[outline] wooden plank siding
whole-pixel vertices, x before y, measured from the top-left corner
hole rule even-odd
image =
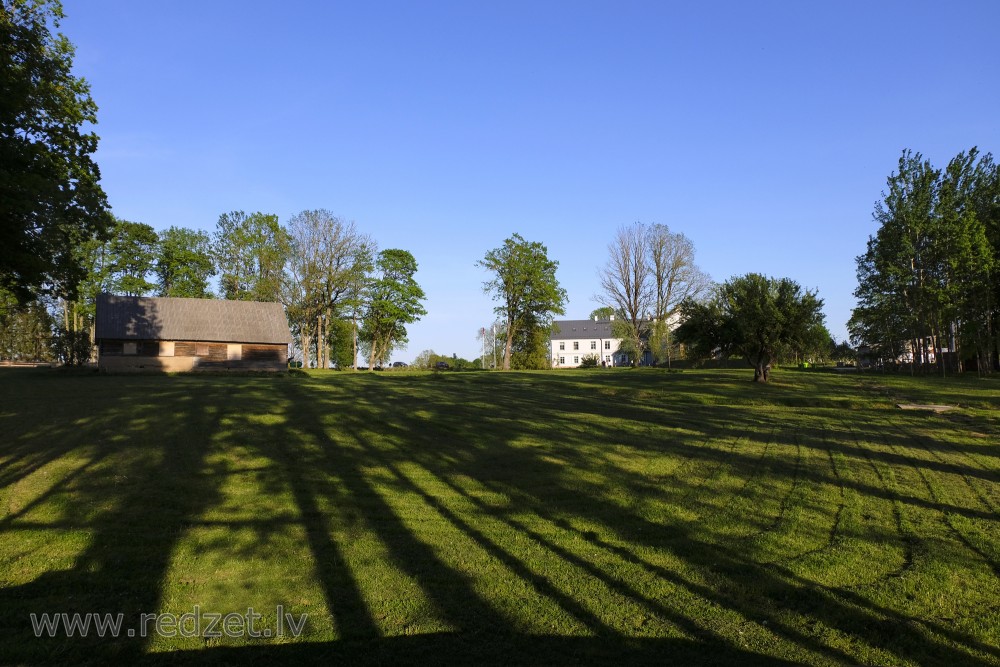
[[[242,344],[189,341],[175,341],[141,340],[137,341],[101,340],[99,346],[99,356],[108,360],[107,368],[114,370],[134,370],[141,369],[146,371],[165,370],[169,372],[175,370],[263,370],[280,371],[287,367],[287,344]],[[161,351],[170,348],[161,343],[173,343],[173,356],[166,352],[161,355]],[[135,353],[125,353],[134,346]],[[238,352],[238,356],[229,356]]]

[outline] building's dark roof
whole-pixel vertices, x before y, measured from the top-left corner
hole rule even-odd
[[[243,343],[292,343],[291,337],[282,304],[273,303],[208,299],[135,297],[100,294],[97,299],[95,339],[200,341]]]
[[[551,340],[584,339],[616,338],[612,333],[611,321],[607,320],[595,321],[591,320],[555,320]]]

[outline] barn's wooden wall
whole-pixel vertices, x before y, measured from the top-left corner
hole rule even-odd
[[[240,359],[230,358],[229,348],[231,344],[223,343],[188,341],[173,341],[173,356],[160,355],[162,341],[137,341],[101,340],[98,346],[99,354],[98,361],[99,369],[111,371],[164,372],[248,370],[281,371],[287,370],[287,344],[241,343]],[[136,353],[125,355],[125,342],[136,343]]]

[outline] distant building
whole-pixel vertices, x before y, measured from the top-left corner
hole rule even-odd
[[[102,371],[128,372],[245,371],[284,371],[287,367],[288,347],[292,340],[283,308],[277,303],[181,298],[130,297],[101,294],[97,298],[95,338],[98,354],[98,366]]]
[[[555,320],[550,340],[550,360],[553,368],[572,368],[580,366],[584,358],[591,356],[597,357],[597,365],[614,366],[624,366],[630,363],[628,356],[619,350],[623,341],[612,334],[613,318],[605,320]]]

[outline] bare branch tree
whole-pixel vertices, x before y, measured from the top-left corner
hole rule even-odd
[[[330,359],[329,346],[332,319],[340,316],[343,308],[351,306],[358,297],[363,275],[369,270],[374,244],[370,237],[359,232],[354,222],[346,222],[326,210],[302,211],[288,222],[293,250],[286,271],[287,281],[286,292],[290,317],[297,323],[305,364],[308,365],[310,350],[315,345],[315,356],[318,368],[328,368]]]
[[[645,317],[654,303],[654,294],[645,227],[640,221],[631,225],[620,227],[614,240],[608,246],[609,257],[605,266],[597,271],[603,293],[595,297],[597,301],[613,308],[622,320],[616,326],[629,341],[635,352],[633,366],[638,364],[644,348],[647,327],[649,322]]]
[[[681,303],[688,299],[697,301],[705,297],[713,285],[711,278],[696,265],[694,244],[682,233],[672,233],[666,225],[654,224],[649,227],[646,234],[654,296],[654,323],[651,345],[655,356],[666,359],[669,367],[672,354],[671,327],[679,312]]]

